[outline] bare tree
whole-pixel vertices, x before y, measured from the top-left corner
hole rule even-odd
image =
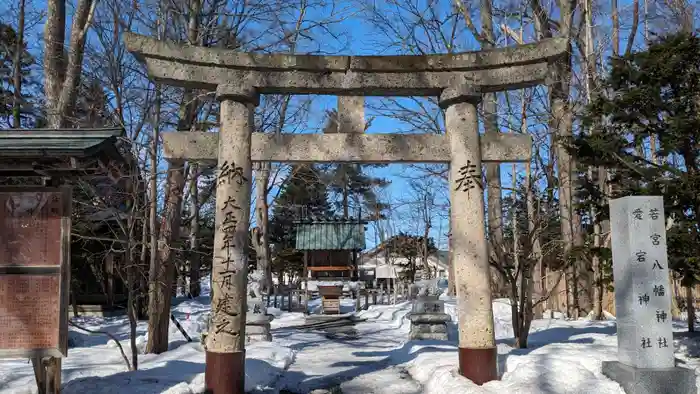
[[[19,5],[17,29],[17,39],[14,56],[13,63],[14,68],[13,73],[14,96],[13,109],[13,128],[21,128],[21,117],[22,91],[22,56],[24,52],[24,40],[25,20],[26,0],[20,0]]]
[[[66,23],[66,0],[47,0],[47,20],[45,25],[44,42],[44,78],[48,126],[54,128],[67,127],[70,112],[74,106],[81,77],[86,37],[94,15],[97,0],[78,0],[73,18],[68,48],[64,47]]]
[[[503,244],[503,228],[501,198],[501,176],[500,163],[486,163],[485,168],[487,200],[487,212],[489,244],[490,255],[492,260],[502,260],[504,252],[495,246]],[[454,0],[456,6],[462,14],[466,25],[482,48],[486,50],[497,46],[494,28],[493,6],[492,0],[480,0],[479,11],[481,23],[481,30],[479,31],[471,19],[470,12],[463,0]],[[482,110],[485,132],[490,134],[499,133],[498,109],[498,95],[494,93],[487,93],[483,95]],[[494,274],[492,286],[495,294],[504,294],[505,290],[497,272],[493,270]]]

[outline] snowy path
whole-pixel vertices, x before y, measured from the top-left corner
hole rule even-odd
[[[276,342],[289,347],[295,351],[294,361],[277,382],[276,389],[298,393],[307,393],[313,390],[334,387],[359,376],[363,379],[356,379],[352,385],[342,385],[343,393],[355,392],[359,393],[376,394],[382,393],[409,394],[422,392],[419,384],[409,378],[408,374],[400,369],[391,366],[408,361],[403,345],[408,336],[408,322],[403,320],[403,316],[410,311],[410,304],[405,303],[396,307],[382,306],[357,314],[362,318],[366,318],[367,322],[358,323],[355,327],[360,337],[354,340],[330,340],[321,333],[304,331],[281,327],[273,332]],[[387,385],[388,380],[386,375],[403,376],[404,384],[400,387]]]
[[[457,374],[457,343],[454,322],[450,326],[450,341],[407,341],[410,324],[404,317],[410,309],[410,304],[375,306],[356,315],[366,320],[355,325],[360,338],[355,340],[329,339],[319,332],[293,328],[304,324],[304,314],[270,310],[277,317],[272,321],[273,341],[250,344],[246,348],[246,390],[250,393],[308,393],[316,389],[328,389],[339,386],[344,394],[624,394],[619,385],[604,377],[601,372],[601,361],[617,359],[617,341],[614,321],[593,322],[584,320],[544,319],[533,321],[528,349],[513,349],[510,305],[507,300],[494,300],[494,326],[498,344],[500,380],[477,386]],[[63,365],[63,394],[198,394],[204,391],[204,353],[199,342],[186,343],[174,324],[170,326],[170,351],[157,355],[139,355],[139,371],[128,372],[114,343],[103,336],[90,336],[71,328],[72,345]],[[0,360],[0,394],[32,394],[36,392],[31,365],[25,360]],[[179,300],[174,304],[173,313],[193,339],[198,340],[210,309],[208,296],[193,300]],[[700,334],[677,333],[674,341],[677,356],[683,364],[700,372]],[[84,317],[77,320],[85,327],[109,332],[117,336],[129,353],[128,322],[125,317],[105,318]],[[137,346],[141,352],[145,343],[146,321],[138,324]],[[455,319],[455,301],[447,298],[445,309]],[[353,300],[344,300],[340,307],[347,311],[353,309]],[[685,331],[684,325],[675,323],[675,331]]]

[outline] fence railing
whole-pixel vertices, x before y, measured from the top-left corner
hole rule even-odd
[[[263,296],[263,301],[267,307],[273,307],[284,311],[299,312],[307,312],[310,301],[320,299],[320,294],[316,291],[309,291],[302,289],[292,288],[292,289],[275,286],[272,290],[270,294]],[[368,309],[370,305],[389,305],[409,299],[407,289],[402,289],[376,288],[374,289],[362,289],[357,292],[349,291],[343,291],[341,298],[346,299],[355,299],[355,306],[356,310]]]

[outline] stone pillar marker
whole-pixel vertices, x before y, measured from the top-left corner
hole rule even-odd
[[[217,97],[220,102],[220,137],[218,155],[215,223],[216,227],[214,242],[212,274],[212,316],[207,336],[205,382],[206,388],[213,394],[243,394],[244,390],[246,305],[247,293],[248,233],[251,197],[252,164],[250,155],[254,108],[258,101],[258,96],[254,89],[247,89],[234,85],[220,85],[217,89]]]
[[[628,196],[610,201],[613,266],[615,293],[618,347],[618,361],[604,362],[602,370],[605,375],[619,383],[628,394],[696,393],[695,375],[692,370],[676,367],[675,363],[671,311],[671,288],[669,279],[663,198],[659,196]]]
[[[437,295],[426,295],[418,297],[414,302],[411,313],[407,316],[411,323],[411,327],[409,335],[409,340],[448,340],[447,322],[451,321],[450,315],[444,312],[444,301],[438,299]]]
[[[478,123],[477,104],[482,99],[478,88],[461,85],[444,90],[439,101],[440,107],[445,109],[446,132],[450,141],[451,157],[449,177],[451,207],[450,212],[452,257],[455,273],[459,323],[459,370],[461,374],[479,385],[498,378],[496,358],[497,354],[494,331],[488,250],[485,231],[485,214],[482,175],[482,158]]]

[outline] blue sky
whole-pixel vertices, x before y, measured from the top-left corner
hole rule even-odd
[[[321,40],[321,49],[334,54],[377,55],[397,53],[397,46],[387,49],[387,42],[381,34],[372,28],[365,15],[358,15],[349,18],[331,27],[334,32],[341,33],[345,39],[341,45],[332,40]],[[385,168],[370,170],[377,176],[387,178],[393,182],[380,195],[386,196],[395,206],[392,219],[395,231],[404,231],[418,234],[423,223],[418,223],[411,215],[411,207],[405,204],[406,200],[414,199],[406,177],[414,177],[421,174],[407,166],[399,165],[391,165]],[[378,116],[367,109],[366,117],[374,117],[369,133],[407,132],[407,125],[389,117]],[[326,109],[336,108],[336,97],[320,96],[315,99],[309,129],[321,127]],[[446,247],[446,233],[449,225],[446,216],[446,211],[434,213],[431,234],[442,249]],[[39,54],[41,47],[41,35],[44,22],[40,20],[31,25],[26,37],[32,52]],[[459,50],[472,50],[478,47],[470,33],[466,31],[461,23],[461,29],[458,33]],[[628,34],[624,27],[628,22],[630,0],[620,0],[623,29],[620,39],[623,49]],[[502,180],[506,185],[511,183],[511,164],[502,165]],[[27,0],[30,7],[35,10],[46,9],[44,0]],[[377,238],[373,226],[368,226],[367,240],[368,246],[372,246]],[[607,30],[610,22],[608,18],[596,18],[597,28]],[[443,205],[447,191],[444,186],[435,191]],[[409,31],[415,35],[422,41],[427,37],[417,28]],[[308,15],[307,20],[314,19],[313,12],[321,14],[329,12],[322,8],[314,10]],[[422,3],[424,14],[430,10],[425,6],[428,0],[412,0],[413,3]],[[640,25],[636,48],[644,44],[641,35],[643,30]],[[368,98],[366,103],[370,106],[379,102],[382,98]],[[477,13],[472,16],[478,28],[479,20]],[[449,6],[453,1],[442,1],[442,6]],[[6,11],[7,3],[0,5],[0,11]],[[408,100],[403,100],[402,104],[411,106]],[[403,35],[408,36],[410,32],[404,29]],[[407,15],[392,14],[394,18]],[[436,14],[446,10],[435,9]],[[304,52],[303,42],[299,52]],[[385,15],[392,15],[389,8]],[[73,8],[69,7],[69,14]]]
[[[365,169],[368,173],[390,180],[391,184],[384,190],[380,191],[380,196],[386,196],[393,207],[390,213],[391,229],[393,233],[400,231],[416,234],[423,234],[424,221],[415,219],[418,214],[416,205],[409,203],[418,199],[417,195],[411,188],[409,178],[419,177],[422,173],[406,165],[394,164],[383,168]],[[380,44],[381,38],[368,22],[362,18],[351,18],[343,22],[341,29],[352,35],[348,45],[340,54],[369,55],[383,55],[398,54],[395,49],[385,49],[388,45]],[[446,198],[448,191],[444,182],[437,182],[434,193],[436,205],[433,209],[430,234],[440,249],[447,249],[447,239],[446,235],[449,230],[449,223]],[[383,99],[379,97],[366,97],[366,118],[372,118],[371,126],[366,132],[371,133],[418,132],[408,125],[389,116],[383,116],[367,108],[377,104]],[[313,111],[318,115],[315,123],[321,124],[325,110],[337,108],[337,98],[333,96],[316,97],[315,105],[320,111]],[[459,34],[463,48],[472,50],[478,47],[470,33],[464,32]],[[366,237],[368,247],[374,246],[379,238],[373,225],[368,225]],[[411,108],[417,109],[417,105],[408,99],[402,99],[401,105]],[[509,170],[503,165],[502,178],[504,182],[510,182]],[[414,33],[420,36],[420,31]]]
[[[393,205],[390,213],[392,232],[402,231],[415,234],[422,234],[424,222],[417,222],[414,216],[416,209],[406,202],[416,199],[415,193],[411,190],[408,178],[414,178],[422,174],[406,165],[393,164],[383,168],[365,168],[365,172],[391,181],[390,185],[377,193]],[[374,33],[370,25],[360,18],[350,18],[342,23],[337,30],[342,30],[351,35],[348,47],[337,54],[371,55],[388,54],[396,54],[392,51],[377,51],[376,39],[372,38]],[[366,119],[372,118],[371,126],[366,132],[371,133],[411,132],[408,126],[388,116],[382,116],[368,108],[374,105],[378,105],[382,98],[378,97],[366,97]],[[435,239],[437,245],[444,250],[447,246],[446,234],[449,228],[446,209],[433,208],[431,236]],[[337,109],[337,96],[316,96],[314,102],[314,116],[310,123],[311,127],[322,127],[326,110]],[[367,226],[366,240],[368,248],[372,247],[378,242],[379,237],[375,230],[376,226],[371,224]],[[437,191],[436,203],[446,205],[445,199],[440,197],[447,193],[447,189]],[[409,99],[401,100],[401,104],[410,107],[416,107]]]

